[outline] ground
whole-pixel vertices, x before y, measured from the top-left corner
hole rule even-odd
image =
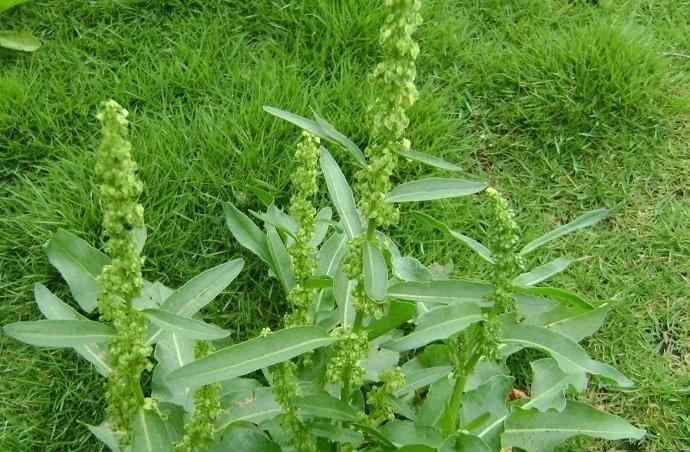
[[[112,97],[130,110],[135,153],[146,188],[143,199],[149,230],[145,276],[175,286],[223,260],[242,255],[249,261],[245,272],[205,315],[232,330],[237,341],[277,323],[282,302],[277,289],[264,276],[262,265],[238,246],[223,225],[221,202],[228,200],[255,209],[267,195],[286,204],[296,129],[260,111],[265,103],[307,115],[313,107],[359,143],[367,143],[367,76],[378,58],[377,31],[382,19],[381,3],[368,0],[239,1],[125,0],[47,0],[28,3],[2,15],[2,28],[32,30],[45,44],[35,55],[0,52],[0,317],[3,323],[40,317],[32,301],[32,285],[39,281],[63,296],[66,288],[42,251],[42,245],[61,226],[100,246],[100,210],[93,193],[94,151],[100,136],[95,114],[100,101]],[[649,431],[643,444],[576,442],[563,450],[690,451],[690,130],[688,126],[690,59],[690,0],[577,1],[573,0],[425,0],[419,38],[422,50],[418,63],[420,100],[413,110],[410,137],[415,148],[462,163],[468,173],[485,179],[511,199],[527,241],[591,208],[609,207],[612,218],[590,230],[573,235],[532,258],[534,264],[562,254],[584,258],[555,282],[597,301],[616,305],[604,329],[586,344],[593,356],[612,363],[638,383],[634,389],[620,393],[598,382],[587,397]],[[72,352],[36,350],[0,335],[0,451],[99,451],[82,422],[95,423],[103,419],[102,379]],[[393,236],[426,263],[453,264],[455,275],[478,276],[487,270],[463,246],[439,239],[436,232],[407,213]],[[482,238],[486,212],[480,197],[452,202],[439,202],[424,208],[463,232]],[[409,162],[398,176],[401,181],[424,170]],[[521,368],[519,356],[511,365]]]

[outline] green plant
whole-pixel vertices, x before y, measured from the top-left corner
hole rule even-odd
[[[26,32],[21,32],[0,30],[0,47],[19,51],[32,52],[41,47],[41,42],[30,33]],[[0,13],[5,11],[29,0],[0,0]]]

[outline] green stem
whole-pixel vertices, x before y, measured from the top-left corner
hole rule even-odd
[[[456,368],[456,375],[455,382],[451,399],[447,405],[443,416],[442,427],[445,435],[449,435],[455,432],[459,427],[459,417],[462,406],[464,391],[468,376],[473,372],[475,367],[481,356],[482,344],[477,344],[467,360],[458,361]]]

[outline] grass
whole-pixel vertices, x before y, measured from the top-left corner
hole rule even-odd
[[[643,444],[575,442],[563,450],[630,450],[665,451],[690,449],[690,288],[690,154],[690,131],[686,125],[690,68],[690,0],[567,1],[563,0],[426,0],[419,66],[421,99],[412,113],[411,139],[417,148],[463,163],[470,173],[483,176],[510,197],[528,240],[587,209],[609,206],[614,216],[599,227],[565,239],[532,259],[538,263],[560,254],[589,257],[555,282],[615,307],[605,328],[586,345],[594,356],[615,364],[639,385],[629,392],[612,391],[597,381],[589,397],[599,405],[623,415],[650,431]],[[175,287],[206,268],[243,252],[222,224],[221,202],[232,199],[247,208],[261,207],[257,190],[268,191],[280,204],[287,201],[294,129],[261,112],[264,103],[306,114],[312,106],[359,143],[367,142],[363,112],[370,94],[362,83],[376,60],[381,9],[364,0],[218,2],[45,0],[25,5],[3,15],[3,28],[31,29],[46,43],[35,55],[0,53],[0,317],[6,322],[39,318],[32,301],[32,283],[43,282],[67,299],[63,283],[42,252],[42,244],[61,226],[99,245],[100,212],[92,191],[94,154],[99,135],[94,113],[100,100],[112,97],[130,109],[136,154],[147,189],[143,198],[149,229],[145,275]],[[101,449],[81,422],[97,423],[102,417],[102,379],[73,353],[29,348],[0,336],[0,450],[92,451]],[[232,331],[239,340],[278,320],[282,301],[255,258],[248,257],[247,270],[205,314]],[[487,270],[466,249],[438,240],[436,232],[410,218],[394,232],[403,246],[429,263],[453,263],[458,275],[480,276]],[[485,229],[481,199],[436,203],[429,212],[480,239]],[[400,179],[424,172],[412,163],[403,169]]]

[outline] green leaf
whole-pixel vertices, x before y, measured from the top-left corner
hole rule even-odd
[[[403,257],[393,257],[392,262],[392,271],[395,277],[403,281],[409,281],[420,282],[431,281],[433,278],[431,271],[415,258],[410,256],[405,256]]]
[[[238,422],[249,422],[258,424],[273,418],[281,413],[282,409],[273,396],[273,390],[270,388],[259,388],[249,399],[240,401],[227,409],[219,416],[216,422],[216,431],[223,431],[232,424]]]
[[[306,326],[280,330],[265,337],[259,337],[220,350],[204,358],[200,359],[172,372],[167,378],[168,383],[182,382],[191,387],[197,387],[245,375],[255,371],[293,358],[307,352],[332,344],[336,339],[331,337],[323,330],[317,327]]]
[[[346,179],[337,163],[325,148],[321,148],[320,165],[325,178],[329,194],[334,207],[338,213],[344,229],[347,235],[350,239],[362,233],[362,226],[360,217],[356,207],[352,191]]]
[[[465,392],[473,390],[477,388],[496,376],[510,375],[510,371],[503,361],[493,361],[481,358],[474,368],[474,369],[467,378],[465,385]]]
[[[338,308],[340,323],[343,327],[349,327],[353,325],[356,313],[353,301],[353,290],[357,283],[355,280],[349,280],[347,276],[343,271],[339,271],[336,277],[334,287],[334,293]]]
[[[333,213],[331,207],[326,207],[321,209],[320,209],[315,218],[316,222],[314,235],[310,243],[310,244],[316,248],[322,243],[326,236],[330,225]]]
[[[589,310],[593,308],[592,304],[585,300],[583,298],[576,294],[563,289],[551,287],[526,287],[524,288],[515,288],[516,293],[538,296],[549,298],[569,305],[574,308],[577,307],[584,310]]]
[[[446,439],[446,440],[439,450],[439,452],[493,452],[493,450],[479,437],[463,433],[457,433]]]
[[[359,445],[364,440],[364,436],[358,431],[349,428],[341,427],[335,424],[325,420],[314,420],[307,423],[307,429],[313,434],[318,437],[327,438],[330,442]]]
[[[364,285],[367,295],[374,300],[381,300],[385,299],[388,286],[388,272],[383,254],[379,248],[368,240],[363,247],[363,263]]]
[[[493,377],[482,385],[464,395],[462,409],[462,425],[474,424],[470,433],[476,435],[494,449],[498,449],[504,416],[508,414],[507,397],[512,388],[513,378],[503,375]],[[484,415],[482,422],[472,422]]]
[[[392,300],[389,304],[389,308],[388,313],[379,319],[375,319],[369,324],[367,328],[369,339],[372,340],[398,327],[409,320],[413,318],[416,313],[416,308],[415,304],[409,302],[397,300]]]
[[[337,399],[325,393],[298,398],[295,402],[295,406],[301,416],[314,417],[318,417],[335,420],[354,422],[359,418],[358,413],[347,403],[339,399]]]
[[[273,204],[270,204],[265,213],[250,211],[255,217],[263,221],[267,225],[272,225],[277,229],[285,232],[288,234],[288,238],[294,240],[294,236],[297,234],[299,227],[298,223],[291,217]]]
[[[324,276],[316,276],[308,278],[303,282],[303,287],[310,289],[328,289],[334,287],[334,279],[328,276],[322,275]]]
[[[347,244],[348,240],[346,235],[341,233],[334,233],[326,241],[320,249],[318,253],[318,265],[316,274],[321,275],[325,275],[335,277],[341,262],[347,252]]]
[[[97,426],[86,424],[85,425],[93,435],[102,442],[113,452],[120,452],[119,444],[123,436],[122,432],[116,432],[111,429],[107,422],[105,422]]]
[[[528,243],[520,252],[521,255],[525,255],[548,243],[565,235],[587,227],[591,226],[608,217],[609,213],[607,209],[599,209],[583,214],[568,224],[563,225],[540,237]]]
[[[35,300],[40,310],[45,317],[50,320],[89,320],[61,300],[42,284],[34,284],[34,291]],[[75,351],[94,365],[100,374],[107,377],[112,370],[108,362],[108,349],[107,344],[96,343],[73,347]]]
[[[544,281],[565,270],[573,262],[570,259],[561,257],[533,269],[516,277],[511,283],[518,286],[532,286]]]
[[[179,384],[169,384],[165,378],[172,372],[195,360],[195,347],[196,341],[175,333],[163,332],[160,337],[155,349],[155,356],[157,364],[154,368],[152,382],[152,395],[161,402],[167,402],[181,406],[188,411],[192,409],[192,394],[189,388],[186,387],[185,382],[179,382]]]
[[[230,332],[211,324],[202,321],[176,315],[166,311],[158,309],[148,309],[141,311],[151,323],[166,331],[179,334],[190,339],[207,340],[217,340],[228,336]]]
[[[449,227],[448,225],[425,213],[416,211],[418,212],[413,212],[414,215],[426,222],[465,244],[474,251],[487,262],[494,264],[495,261],[491,252],[489,249],[479,242]]]
[[[394,203],[424,201],[451,198],[465,196],[479,192],[486,188],[486,183],[459,179],[435,178],[428,178],[401,184],[394,188],[386,197],[387,202]]]
[[[400,155],[410,160],[416,161],[439,169],[456,172],[462,171],[462,168],[458,165],[447,161],[439,157],[428,154],[410,149],[406,149],[398,151]]]
[[[381,429],[386,438],[398,447],[420,445],[431,447],[432,451],[439,447],[443,442],[443,437],[439,431],[430,427],[420,426],[411,421],[394,420],[385,424]]]
[[[41,320],[37,321],[16,322],[4,326],[3,330],[7,335],[25,343],[41,347],[56,348],[81,346],[109,341],[116,333],[112,327],[98,322],[87,320]]]
[[[229,427],[216,442],[209,447],[208,452],[225,452],[229,451],[248,452],[281,452],[280,446],[274,442],[262,431],[255,426],[245,423],[237,423]]]
[[[432,427],[437,427],[444,413],[446,406],[452,395],[454,384],[454,379],[445,378],[437,381],[430,386],[422,404],[416,421],[418,425]]]
[[[305,117],[271,106],[264,106],[263,110],[270,114],[293,124],[310,133],[313,135],[323,139],[328,139],[322,128],[314,121]]]
[[[369,351],[366,358],[360,362],[360,366],[365,372],[365,380],[377,382],[380,381],[379,374],[380,372],[394,368],[397,366],[400,358],[400,354],[394,351],[372,347]]]
[[[364,168],[367,164],[366,158],[360,148],[351,140],[343,134],[335,129],[336,128],[317,113],[314,112],[315,119],[318,125],[326,136],[326,139],[339,144],[351,153],[350,154],[354,157],[357,164]]]
[[[167,430],[160,416],[153,410],[148,410],[142,407],[133,420],[133,432],[131,452],[173,452],[173,446],[169,438]]]
[[[485,283],[459,280],[438,280],[440,281],[420,282],[403,282],[392,285],[388,290],[388,297],[411,301],[428,303],[443,304],[474,303],[485,307],[488,303],[486,297],[493,293],[493,286]]]
[[[30,0],[0,0],[0,12],[2,12],[20,4],[25,3]]]
[[[0,47],[6,48],[12,50],[28,52],[33,52],[37,50],[41,47],[41,43],[35,36],[28,32],[10,31],[0,31]]]
[[[434,309],[422,315],[419,319],[417,328],[408,335],[395,339],[384,344],[383,346],[388,349],[401,352],[421,347],[435,341],[445,339],[463,330],[472,324],[485,319],[479,306],[468,304],[455,304]]]
[[[446,377],[452,370],[452,366],[436,366],[438,367],[433,367],[409,370],[404,367],[402,368],[406,378],[406,385],[394,392],[395,397],[402,397],[416,390],[434,383],[440,379]]]
[[[272,261],[274,264],[274,269],[278,277],[287,294],[295,285],[295,279],[291,264],[291,260],[286,247],[285,246],[276,229],[271,225],[267,225],[267,244]]]
[[[522,448],[527,452],[550,452],[567,439],[581,435],[609,440],[632,439],[640,440],[644,437],[645,431],[634,427],[622,418],[599,411],[583,403],[569,401],[562,413],[551,411],[544,413],[534,410],[516,409],[505,423],[505,430],[502,436],[502,447]]]
[[[103,268],[110,260],[107,256],[90,245],[85,241],[70,232],[61,229],[47,242],[45,251],[51,264],[58,270],[67,283],[73,296],[82,309],[90,313],[97,307],[98,289],[97,279]]]
[[[572,339],[573,341],[578,342],[587,337],[591,336],[600,329],[603,324],[610,309],[610,305],[603,305],[597,308],[581,314],[561,319],[555,320],[546,325],[548,328]]]
[[[238,242],[244,247],[251,251],[271,267],[272,263],[268,248],[266,236],[258,226],[246,215],[240,211],[231,203],[228,202],[224,204],[224,210],[227,227]]]
[[[501,341],[508,344],[516,344],[527,347],[539,349],[547,353],[558,362],[559,367],[566,373],[580,373],[585,372],[605,377],[615,381],[620,387],[628,387],[633,386],[633,382],[611,366],[591,359],[580,345],[565,336],[546,328],[522,324],[513,324],[503,326]]]
[[[535,408],[540,411],[545,412],[550,409],[554,409],[560,412],[566,407],[566,390],[571,386],[579,392],[583,392],[586,388],[587,384],[587,378],[586,374],[582,373],[569,374],[562,371],[555,360],[551,358],[543,358],[530,363],[533,373],[533,379],[529,401],[522,406],[523,409]]]

